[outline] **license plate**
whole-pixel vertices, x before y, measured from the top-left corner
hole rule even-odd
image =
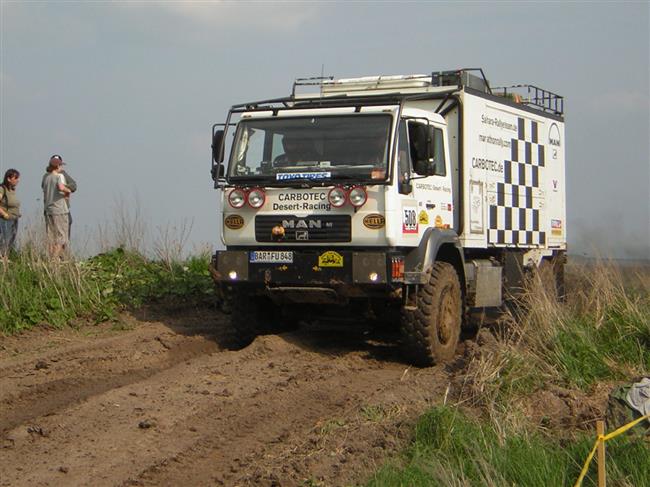
[[[293,251],[251,251],[249,255],[249,263],[293,263]]]

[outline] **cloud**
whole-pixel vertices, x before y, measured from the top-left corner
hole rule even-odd
[[[237,3],[228,1],[218,0],[216,1],[191,1],[167,2],[154,5],[169,15],[191,23],[200,28],[219,29],[244,31],[254,29],[258,32],[283,32],[296,30],[317,17],[320,7],[316,5],[309,5],[294,3],[248,2]],[[136,4],[140,8],[153,8],[153,5]]]
[[[597,112],[622,111],[629,113],[638,112],[647,114],[650,110],[650,97],[648,92],[634,91],[619,91],[615,92],[609,92],[605,93],[600,96],[593,98],[589,104],[591,109]]]

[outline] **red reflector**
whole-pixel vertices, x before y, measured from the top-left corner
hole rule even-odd
[[[391,260],[391,276],[393,280],[399,280],[403,279],[404,275],[404,262],[402,257],[393,257]]]

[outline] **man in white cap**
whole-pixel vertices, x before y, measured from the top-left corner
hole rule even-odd
[[[54,157],[50,159],[47,171],[42,180],[42,186],[44,197],[44,209],[48,248],[51,257],[55,259],[61,259],[69,244],[69,234],[70,230],[69,221],[69,208],[66,199],[69,195],[71,191],[65,183],[62,167],[64,163],[61,159]]]
[[[50,157],[50,163],[53,161],[59,161],[61,164],[61,171],[60,173],[63,177],[63,183],[70,191],[72,193],[76,192],[77,188],[77,184],[75,180],[63,169],[63,165],[65,165],[61,155],[55,154]],[[72,218],[71,213],[68,213],[69,226],[68,229],[68,239],[70,239],[71,235]],[[46,174],[43,177],[42,186],[50,170],[51,165],[48,165]],[[68,211],[70,208],[70,198],[68,194],[66,197],[66,202],[68,206]]]

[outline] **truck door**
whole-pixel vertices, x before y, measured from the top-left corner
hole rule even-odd
[[[412,119],[407,121],[407,128],[409,144],[409,153],[412,171],[412,197],[416,206],[410,208],[409,222],[412,222],[413,210],[416,216],[415,227],[416,235],[421,236],[428,227],[443,228],[453,228],[453,201],[448,149],[446,142],[446,126],[424,119]]]

